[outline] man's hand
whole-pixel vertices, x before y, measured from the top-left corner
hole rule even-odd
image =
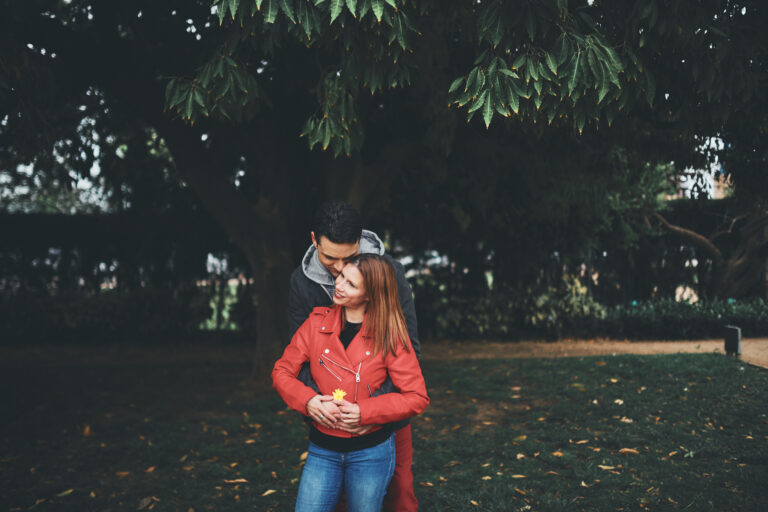
[[[355,403],[351,403],[345,400],[335,401],[339,408],[341,415],[340,423],[339,427],[348,429],[360,426],[360,422],[361,418],[359,405]]]
[[[328,428],[336,428],[338,423],[342,418],[342,414],[339,405],[334,401],[332,396],[328,395],[316,395],[307,402],[306,408],[309,417],[318,423]]]

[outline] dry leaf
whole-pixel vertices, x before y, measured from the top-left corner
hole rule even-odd
[[[474,500],[470,500],[470,503],[475,506],[479,506],[478,502]]]
[[[434,487],[434,484],[431,482],[427,481],[425,482],[419,482],[419,485],[423,487]]]
[[[460,429],[463,426],[456,424],[458,425],[454,425],[452,428],[453,431]]]
[[[597,467],[604,470],[614,470],[615,468],[614,466],[602,465],[598,465]]]
[[[582,480],[581,483],[581,487],[585,487],[586,488],[591,487]]]
[[[93,491],[91,491],[89,495],[90,498],[95,498],[96,496],[95,492]]]
[[[273,471],[272,470],[271,475],[273,479],[277,479],[277,475],[275,471]]]
[[[490,463],[485,463],[480,467],[486,468],[484,467],[489,467],[490,465]]]
[[[114,474],[120,478],[123,478],[129,475],[131,473],[127,471],[118,471]]]
[[[230,479],[232,480],[225,479],[224,482],[227,483],[232,484],[243,483],[247,483],[247,480],[244,478],[238,478],[236,479]]]
[[[514,441],[523,441],[527,439],[527,435],[520,435],[516,437],[515,436]]]
[[[598,361],[594,364],[596,364],[596,366],[602,366],[606,365],[606,362],[604,361]]]
[[[515,491],[523,495],[526,495],[526,492],[523,491],[518,488],[514,488]]]
[[[557,472],[555,471],[551,471],[551,470],[544,474],[549,475],[555,475],[559,476],[561,475]]]
[[[148,496],[141,499],[136,510],[143,510],[153,503],[152,497]]]
[[[630,419],[632,418],[622,417],[620,420],[621,422],[626,423],[633,423],[634,420]]]
[[[62,497],[70,495],[75,490],[73,489],[68,489],[56,495],[57,496]]]
[[[614,400],[614,403],[619,405],[623,405],[624,403],[625,402],[621,399],[618,399]]]
[[[89,425],[85,425],[82,434],[85,437],[87,437],[92,435],[92,433],[91,429]]]
[[[188,457],[188,454],[186,454],[181,457],[180,457],[178,461],[180,462],[184,462]]]
[[[300,461],[304,461],[306,460],[308,456],[308,452],[306,451],[300,455]]]
[[[672,451],[670,452],[669,452],[668,456],[671,457],[677,454],[679,452],[677,451]]]
[[[575,442],[575,444],[579,445],[588,443],[590,441],[586,439],[583,440],[580,440]]]
[[[617,383],[618,381],[619,380],[615,378],[611,378],[610,381],[612,383]]]
[[[552,453],[553,456],[558,457],[562,457],[564,455],[563,452],[559,451],[556,451]]]
[[[519,460],[520,460],[526,457],[525,454],[521,453],[519,453],[516,455],[516,459]]]
[[[266,491],[260,496],[267,496],[272,494],[276,492],[276,490],[272,489],[270,489]]]
[[[528,477],[526,475],[518,474],[514,474],[510,476],[514,479],[523,479]]]
[[[150,466],[152,467],[148,467],[145,471],[145,473],[150,473],[154,472],[156,468],[155,466]]]
[[[490,480],[493,478],[490,476],[486,476],[488,475],[481,477],[481,480]]]
[[[184,466],[181,468],[185,471],[192,471],[194,469],[194,465],[192,464]]]
[[[248,439],[243,442],[246,444],[252,444],[256,442],[254,439]]]
[[[447,480],[448,479],[443,476],[439,476],[439,480],[442,482],[446,482]]]
[[[639,451],[635,449],[629,448],[623,448],[619,450],[619,453],[626,454],[639,454]]]
[[[238,464],[239,466],[239,462],[233,462],[229,464],[229,467],[233,468],[237,466]]]

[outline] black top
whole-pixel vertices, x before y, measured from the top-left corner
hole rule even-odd
[[[339,437],[322,433],[313,425],[311,425],[309,440],[319,446],[328,450],[340,452],[347,452],[359,450],[375,446],[387,440],[392,432],[392,424],[386,424],[379,430],[359,436],[349,437]]]
[[[352,340],[360,330],[362,323],[358,323],[346,322],[345,328],[340,332],[339,337],[346,351],[349,346]]]

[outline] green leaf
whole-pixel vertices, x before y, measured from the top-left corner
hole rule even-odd
[[[655,80],[650,71],[645,71],[646,85],[646,98],[650,106],[653,106],[654,96],[655,98],[656,85]]]
[[[527,59],[527,55],[523,54],[521,54],[513,61],[512,66],[511,64],[512,69],[520,69],[525,63]]]
[[[217,10],[217,14],[220,25],[222,25],[227,11],[227,5],[226,0],[224,0],[218,5]]]
[[[331,25],[335,19],[339,16],[344,6],[344,0],[331,0],[330,7],[330,11]]]
[[[577,83],[579,71],[580,53],[577,53],[575,58],[573,67],[572,74],[568,82],[569,95],[572,95]]]
[[[500,69],[499,72],[511,78],[518,79],[519,75],[513,71],[508,69]]]
[[[397,6],[395,0],[385,0],[387,4],[389,4],[392,8],[396,10],[397,8]]]
[[[526,17],[526,29],[530,39],[532,41],[534,40],[536,32],[536,24],[534,16],[532,12],[528,10]]]
[[[371,8],[378,21],[381,22],[382,17],[384,9],[384,4],[383,0],[371,0]]]
[[[509,103],[510,107],[515,114],[517,114],[519,110],[519,96],[510,88],[508,92]]]
[[[346,0],[346,5],[351,14],[356,17],[356,12],[357,0]]]
[[[323,146],[323,150],[326,150],[329,144],[331,137],[331,133],[330,124],[327,120],[324,124],[324,129],[322,145]]]
[[[489,95],[490,91],[486,88],[473,103],[471,107],[469,108],[468,112],[473,112],[483,107],[486,101],[489,101]]]
[[[451,83],[448,92],[451,93],[455,92],[460,86],[461,84],[465,79],[464,77],[459,77]]]
[[[532,61],[534,60],[529,59],[526,63],[526,70],[533,80],[536,81],[539,79],[539,74],[536,62]]]
[[[287,17],[295,24],[296,22],[296,18],[294,13],[294,9],[289,0],[281,0],[281,6],[282,10]]]
[[[598,103],[602,102],[602,101],[608,92],[610,87],[610,82],[609,77],[610,71],[603,68],[602,76],[598,93]]]
[[[558,66],[556,61],[554,57],[553,57],[551,53],[547,53],[546,58],[545,60],[548,67],[552,73],[556,76],[557,74],[557,68]]]
[[[485,103],[483,114],[483,118],[487,129],[488,129],[493,116],[493,102],[489,97]]]
[[[267,2],[266,10],[264,14],[266,23],[272,24],[275,22],[278,12],[278,0],[266,0]]]
[[[229,9],[231,13],[232,19],[234,19],[235,18],[240,0],[229,0]]]

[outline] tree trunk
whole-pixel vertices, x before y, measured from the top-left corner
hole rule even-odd
[[[221,226],[230,238],[243,252],[251,269],[257,301],[255,339],[255,355],[252,374],[253,381],[258,384],[267,384],[272,365],[279,355],[280,349],[287,341],[287,293],[292,261],[286,223],[277,203],[262,195],[256,205],[252,203],[236,190],[202,145],[198,134],[183,125],[159,119],[157,127],[173,157],[178,173],[197,195],[205,207]]]

